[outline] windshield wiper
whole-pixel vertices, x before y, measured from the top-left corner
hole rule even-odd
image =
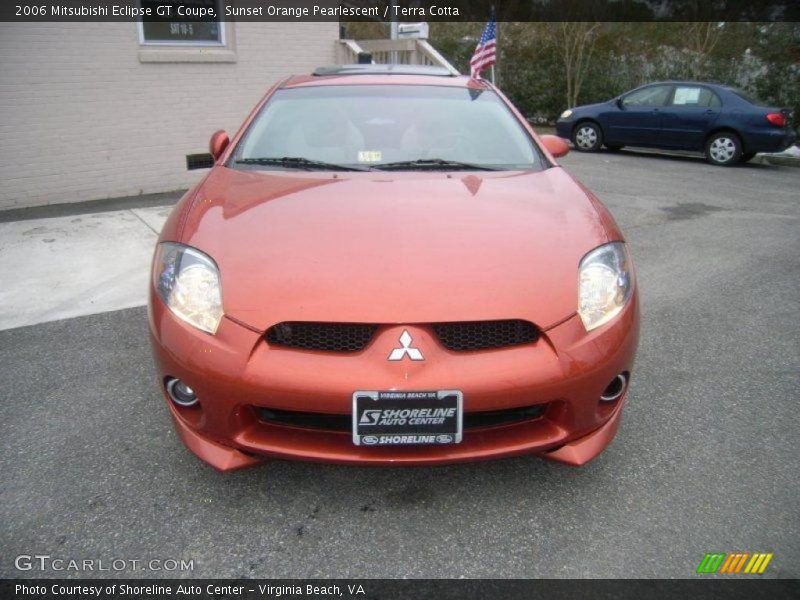
[[[499,169],[492,167],[438,158],[426,158],[413,160],[388,163],[379,163],[372,166],[373,169],[384,170],[401,170],[406,169],[415,170],[419,169],[444,170],[475,170],[494,171]]]
[[[268,157],[246,158],[235,160],[236,164],[275,166],[298,169],[311,170],[363,171],[368,169],[358,167],[320,161],[315,160],[302,157]]]

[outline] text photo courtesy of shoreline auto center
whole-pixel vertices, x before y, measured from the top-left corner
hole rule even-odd
[[[0,599],[349,598],[799,598],[800,587],[800,4],[795,0],[475,0],[286,0],[17,0],[0,5],[0,500]]]

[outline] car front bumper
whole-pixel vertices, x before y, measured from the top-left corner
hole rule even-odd
[[[571,139],[572,132],[575,122],[573,118],[567,119],[559,119],[556,123],[556,134],[560,137],[566,139]]]
[[[363,352],[342,355],[269,346],[263,334],[224,317],[215,336],[205,334],[176,319],[157,297],[150,298],[151,338],[160,385],[179,436],[193,453],[216,468],[224,471],[255,465],[267,457],[362,465],[431,465],[532,454],[574,465],[584,464],[599,454],[614,438],[628,391],[612,403],[600,401],[600,395],[617,373],[631,373],[638,339],[639,303],[636,293],[620,315],[611,322],[587,334],[577,314],[549,329],[533,344],[488,351],[459,353],[446,350],[424,325],[383,326]],[[263,421],[260,409],[350,415],[355,390],[434,390],[459,388],[464,394],[464,414],[545,405],[541,416],[504,425],[466,429],[461,444],[370,447],[353,445],[352,433]],[[402,330],[407,329],[425,353],[425,361],[386,361]],[[189,408],[174,405],[165,392],[164,380],[176,376],[196,391],[199,403]]]

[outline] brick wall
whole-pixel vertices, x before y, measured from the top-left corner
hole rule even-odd
[[[307,72],[317,66],[333,63],[338,23],[233,23],[235,62],[142,62],[136,23],[0,23],[0,209],[161,192],[189,187],[207,171],[185,171],[185,154],[207,151],[209,134],[220,127],[232,134],[270,85],[287,74]]]

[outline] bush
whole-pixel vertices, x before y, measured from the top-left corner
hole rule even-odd
[[[604,101],[646,82],[669,79],[705,80],[735,86],[766,103],[792,108],[800,118],[800,23],[669,23],[665,22],[611,23],[504,22],[498,24],[498,48],[497,83],[526,116],[535,121],[554,121],[568,106]],[[485,23],[432,22],[430,26],[431,42],[462,73],[469,73],[469,61]],[[348,23],[346,27],[348,38],[363,39],[388,36],[388,25],[380,23]]]

